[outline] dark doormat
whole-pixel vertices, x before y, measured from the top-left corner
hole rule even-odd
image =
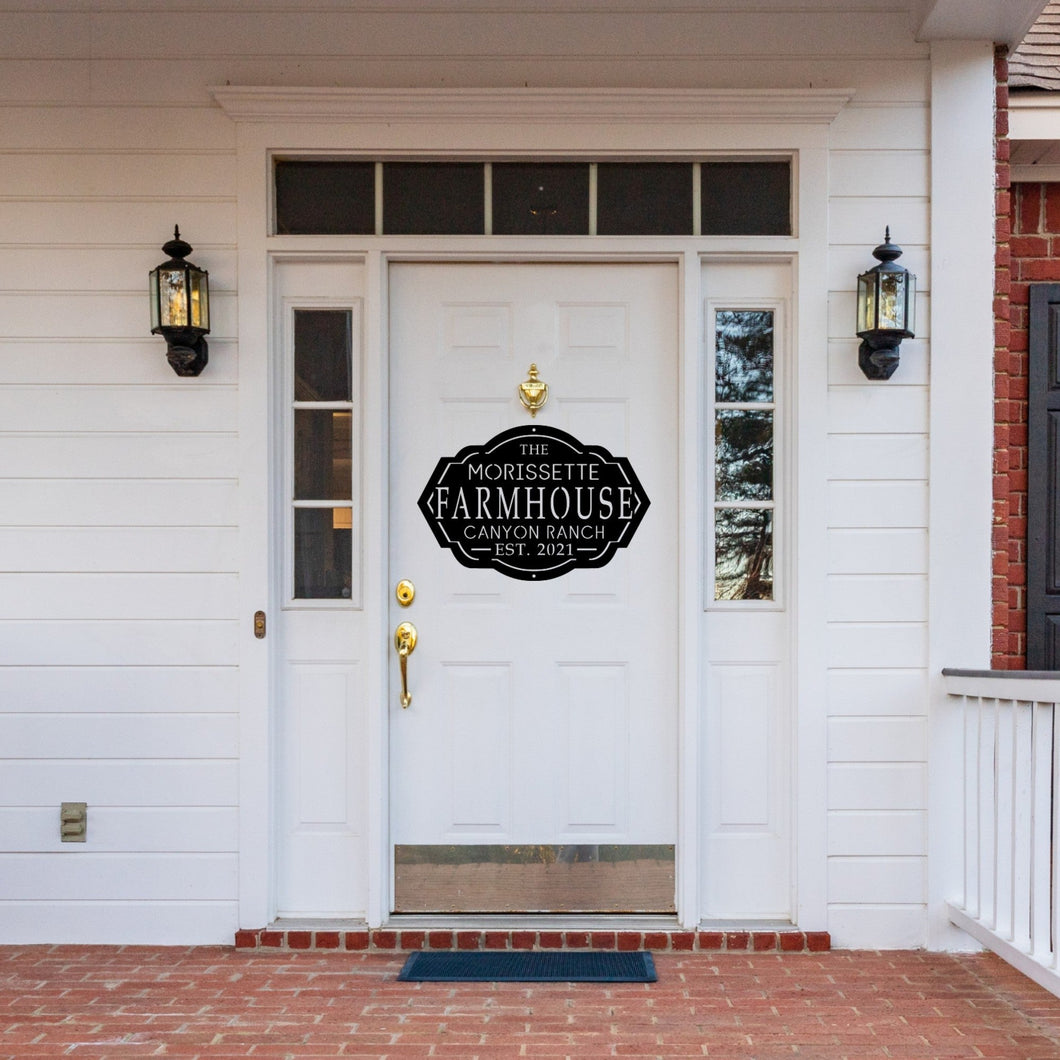
[[[428,981],[603,982],[655,982],[657,978],[652,955],[644,951],[621,952],[581,951],[527,951],[523,952],[499,951],[439,951],[435,952],[415,952],[409,956],[397,979],[405,981]]]

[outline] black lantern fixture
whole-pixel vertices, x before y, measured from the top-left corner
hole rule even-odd
[[[914,337],[916,276],[895,261],[903,252],[900,246],[891,243],[889,227],[885,231],[885,242],[874,249],[873,256],[879,261],[878,265],[859,275],[857,295],[857,334],[862,340],[859,350],[859,365],[867,378],[885,380],[891,377],[899,363],[899,347],[902,339]]]
[[[149,272],[151,308],[151,333],[163,335],[167,343],[167,359],[178,376],[198,376],[208,362],[208,348],[204,337],[209,331],[209,307],[208,272],[185,260],[193,248],[180,237],[179,227],[175,227],[173,239],[163,245],[162,249],[170,258]]]

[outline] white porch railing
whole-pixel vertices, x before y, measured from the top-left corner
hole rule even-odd
[[[1051,992],[1060,997],[1060,743],[1056,712],[1060,697],[1060,673],[1040,672],[947,670],[943,671],[948,694],[963,700],[963,772],[964,812],[963,899],[949,903],[950,920]]]

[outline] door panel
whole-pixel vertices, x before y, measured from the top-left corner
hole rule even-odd
[[[660,871],[636,869],[638,847],[670,848],[668,909],[673,906],[672,847],[676,831],[676,432],[677,270],[675,265],[398,264],[390,269],[391,431],[391,576],[414,581],[417,597],[407,609],[393,603],[391,630],[403,619],[416,624],[420,639],[407,663],[412,701],[407,711],[400,707],[394,655],[390,701],[392,839],[401,850],[479,846],[521,850],[524,861],[490,863],[493,893],[516,881],[505,908],[556,908],[545,877],[568,871],[580,881],[601,871],[602,848],[634,878]],[[533,362],[550,388],[550,399],[535,419],[629,459],[652,503],[634,537],[605,567],[579,570],[541,583],[515,580],[492,570],[467,569],[438,545],[416,502],[438,460],[530,420],[516,393]],[[569,908],[617,908],[590,880]],[[464,907],[482,908],[481,894]]]

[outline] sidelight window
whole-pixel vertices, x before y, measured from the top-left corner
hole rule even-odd
[[[291,406],[290,475],[293,534],[293,599],[350,600],[354,598],[353,556],[356,515],[354,508],[354,465],[356,426],[354,420],[352,314],[350,309],[300,308],[292,309],[293,381]]]
[[[714,368],[713,597],[715,601],[774,601],[775,435],[776,406],[774,350],[774,311],[770,309],[718,309],[714,315]]]

